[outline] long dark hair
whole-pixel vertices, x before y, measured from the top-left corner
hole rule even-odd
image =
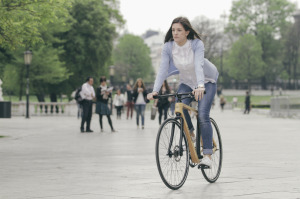
[[[103,82],[106,81],[106,77],[105,76],[101,76],[99,81],[100,81],[101,84]]]
[[[165,87],[168,93],[170,93],[170,88],[166,79],[165,81],[164,79]],[[162,92],[162,88],[163,86],[162,84],[160,91],[161,92]]]
[[[137,90],[138,86],[138,82],[141,81],[142,85],[142,87],[145,91],[146,89],[144,83],[142,79],[143,78],[138,78],[136,81],[135,86],[134,84],[134,89],[132,90]]]
[[[169,41],[173,41],[172,29],[172,25],[175,23],[179,23],[184,27],[185,31],[190,31],[187,37],[187,39],[193,40],[193,39],[197,38],[201,40],[201,38],[199,34],[193,29],[189,21],[186,17],[176,17],[172,22],[171,26],[168,31],[165,37],[164,43],[168,42]]]

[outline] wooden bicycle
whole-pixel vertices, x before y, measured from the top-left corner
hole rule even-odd
[[[165,120],[159,129],[156,141],[156,151],[155,151],[158,170],[161,178],[165,185],[171,189],[175,190],[180,188],[185,182],[189,171],[189,167],[193,168],[198,165],[198,168],[201,169],[203,175],[206,180],[211,183],[215,182],[218,178],[221,171],[223,154],[222,153],[222,144],[220,132],[216,122],[211,117],[210,119],[213,131],[213,140],[212,144],[213,148],[212,161],[212,166],[209,168],[205,166],[199,165],[200,162],[203,157],[203,146],[200,128],[200,123],[197,116],[196,147],[194,146],[183,111],[185,109],[193,112],[197,115],[199,111],[183,103],[182,100],[186,98],[195,98],[191,93],[174,93],[176,94],[160,95],[154,96],[154,98],[175,97],[177,98],[177,102],[175,105],[175,117]]]

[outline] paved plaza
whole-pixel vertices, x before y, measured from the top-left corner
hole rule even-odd
[[[150,112],[146,112],[145,130],[137,129],[134,119],[127,121],[123,115],[121,120],[117,120],[113,115],[113,123],[118,132],[111,133],[106,119],[104,116],[104,132],[100,133],[98,115],[93,114],[92,125],[93,133],[79,133],[79,120],[75,117],[34,117],[27,119],[20,117],[14,117],[10,119],[0,119],[0,135],[8,137],[0,138],[0,199],[7,199],[113,199],[140,198],[152,199],[172,198],[203,198],[207,199],[214,198],[218,199],[225,198],[282,198],[300,199],[300,120],[290,119],[272,118],[264,114],[252,113],[244,116],[241,111],[226,110],[222,113],[217,106],[212,111],[211,115],[217,122],[221,131],[223,143],[224,157],[222,171],[220,177],[216,183],[210,185],[203,177],[201,171],[196,168],[190,168],[188,177],[182,188],[176,191],[168,189],[163,183],[158,173],[155,160],[155,143],[157,131],[159,126],[157,120],[150,120]]]

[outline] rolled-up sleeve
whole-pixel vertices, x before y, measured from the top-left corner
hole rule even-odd
[[[167,43],[165,43],[162,50],[161,57],[161,61],[159,71],[157,74],[154,86],[153,91],[158,92],[159,92],[160,89],[162,85],[164,80],[166,79],[168,75],[168,71],[170,64],[170,56],[168,52],[168,47]]]
[[[204,45],[202,41],[200,40],[198,40],[196,46],[196,48],[194,52],[194,56],[195,72],[198,86],[200,84],[204,84],[205,78],[203,69],[204,63]]]

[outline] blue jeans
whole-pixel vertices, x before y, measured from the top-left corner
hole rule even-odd
[[[200,129],[202,137],[203,143],[203,154],[207,155],[212,154],[212,147],[213,149],[212,140],[212,128],[210,120],[210,111],[211,107],[216,91],[217,85],[214,83],[207,82],[205,85],[206,94],[204,96],[199,102],[198,100],[198,118],[200,122]],[[190,132],[193,132],[194,130],[193,124],[192,124],[190,116],[187,110],[182,111],[184,112],[185,118],[189,128]],[[192,89],[188,86],[184,84],[179,85],[178,93],[181,93],[190,92],[194,89]],[[182,103],[189,105],[192,101],[192,99],[188,98],[181,101],[184,102]]]
[[[137,104],[135,105],[136,115],[136,120],[138,127],[139,125],[139,115],[141,115],[142,125],[143,127],[144,125],[144,114],[146,105],[144,104]]]

